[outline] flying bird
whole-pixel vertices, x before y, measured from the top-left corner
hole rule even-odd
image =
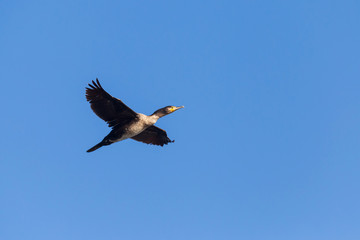
[[[168,138],[166,131],[155,126],[154,125],[158,119],[184,107],[185,106],[167,106],[156,111],[151,115],[148,116],[141,113],[137,113],[127,106],[119,99],[113,97],[104,90],[100,84],[99,80],[96,77],[96,82],[92,80],[92,84],[88,84],[90,88],[86,87],[86,98],[90,103],[91,108],[97,116],[104,120],[112,130],[103,140],[88,150],[86,152],[92,152],[103,146],[109,145],[129,138],[145,143],[162,146],[174,141]]]

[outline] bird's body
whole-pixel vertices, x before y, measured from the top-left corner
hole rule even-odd
[[[101,118],[107,122],[112,131],[99,143],[86,152],[91,152],[103,146],[124,140],[129,138],[146,143],[162,146],[172,141],[168,138],[166,132],[158,127],[154,126],[158,119],[183,107],[184,106],[179,107],[169,106],[158,110],[149,116],[135,112],[124,104],[122,101],[113,97],[104,90],[96,78],[96,84],[93,80],[91,84],[88,85],[92,88],[86,88],[86,99],[90,102],[92,110]]]
[[[137,113],[137,115],[134,120],[125,125],[119,125],[115,126],[113,130],[109,133],[115,138],[111,139],[111,140],[115,142],[121,141],[135,136],[139,134],[149,127],[155,124],[158,119],[156,116],[149,116],[139,113]],[[120,132],[124,132],[121,135]]]

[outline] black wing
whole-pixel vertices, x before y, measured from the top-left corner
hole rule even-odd
[[[166,131],[155,126],[151,126],[139,134],[131,138],[137,141],[143,142],[149,144],[158,145],[162,146],[167,144],[170,142],[174,142],[167,137],[167,135]]]
[[[89,86],[91,88],[86,88],[86,98],[90,103],[92,109],[96,115],[108,123],[109,127],[112,127],[119,124],[125,124],[130,121],[137,117],[137,113],[124,104],[121,100],[113,97],[104,90],[96,77],[96,82],[92,81],[92,86],[90,83]]]

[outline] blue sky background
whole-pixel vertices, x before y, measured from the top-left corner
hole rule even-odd
[[[0,240],[115,239],[197,240],[226,239],[278,240],[360,239],[360,160],[360,5],[359,1],[306,1],[81,1],[77,0],[47,1],[25,1],[1,0],[0,7],[1,148],[0,159]],[[157,125],[166,130],[175,143],[162,148],[129,140],[89,153],[84,152],[103,138],[109,131],[105,123],[92,112],[84,97],[86,84],[97,77],[110,94],[121,99],[136,111],[148,114],[165,105],[186,105],[184,109],[159,120]]]

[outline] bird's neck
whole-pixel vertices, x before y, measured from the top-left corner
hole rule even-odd
[[[157,120],[162,117],[166,115],[164,114],[163,114],[160,112],[157,111],[155,112],[151,115],[149,116],[155,119],[156,117],[156,121]]]
[[[154,122],[154,125],[160,117],[160,116],[157,115],[157,114],[153,114],[149,116],[149,120],[150,118],[151,122]]]

